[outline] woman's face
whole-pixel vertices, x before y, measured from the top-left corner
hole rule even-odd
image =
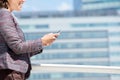
[[[24,0],[8,0],[8,8],[10,11],[17,10],[17,11],[21,10],[22,6],[22,4],[26,1]]]

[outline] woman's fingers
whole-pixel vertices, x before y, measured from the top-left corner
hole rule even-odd
[[[46,34],[46,35],[42,37],[42,41],[44,45],[45,43],[45,46],[48,46],[54,42],[59,35],[59,33],[48,33],[50,34]]]

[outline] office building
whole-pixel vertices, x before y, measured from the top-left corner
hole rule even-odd
[[[116,10],[120,9],[120,0],[74,0],[74,5],[73,3],[74,7],[74,10],[80,11],[81,10],[101,10],[112,9],[116,9]]]
[[[120,65],[119,62],[120,60],[118,55],[120,55],[119,47],[120,39],[119,35],[120,31],[119,27],[120,25],[120,21],[119,17],[115,16],[107,17],[109,16],[100,16],[96,17],[85,17],[61,18],[44,18],[40,19],[34,18],[34,20],[32,19],[21,19],[19,20],[21,25],[21,27],[25,33],[26,38],[29,40],[36,39],[43,36],[46,33],[52,32],[56,32],[59,30],[61,30],[62,31],[60,36],[58,38],[55,43],[54,43],[50,46],[45,48],[42,54],[39,54],[31,58],[32,59],[32,63],[43,63],[47,64],[51,63],[56,64],[67,64],[86,65],[102,65],[106,66],[113,65],[118,66]],[[31,80],[64,80],[80,80],[89,80],[90,76],[92,80],[99,80],[97,79],[106,80],[111,80],[111,76],[107,74],[93,74],[73,73],[68,73],[64,72],[60,73],[54,73],[50,72],[52,73],[33,73],[30,79]]]
[[[33,12],[28,14],[27,12],[22,14],[16,14],[19,18],[21,28],[22,28],[25,33],[26,39],[29,40],[36,39],[41,37],[45,34],[51,32],[56,32],[61,29],[61,34],[55,42],[50,46],[45,48],[42,54],[39,54],[31,58],[33,64],[34,63],[41,63],[47,64],[51,63],[56,64],[65,64],[86,65],[93,65],[100,66],[98,65],[109,66],[120,66],[120,20],[119,15],[120,1],[118,0],[75,0],[76,8],[78,8],[74,10],[78,10],[80,8],[80,13],[76,15],[76,12],[61,12],[56,13],[52,12],[40,13],[35,13]],[[64,72],[56,73],[50,72],[52,73],[33,72],[29,80],[91,80],[120,80],[120,76],[118,75],[107,74],[103,74],[77,73],[70,73]],[[96,10],[97,10],[96,13],[92,11]],[[80,7],[79,8],[79,2],[81,7]]]

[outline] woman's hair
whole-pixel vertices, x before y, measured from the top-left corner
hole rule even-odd
[[[0,8],[8,8],[8,0],[0,0]]]

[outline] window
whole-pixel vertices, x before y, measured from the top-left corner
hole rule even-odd
[[[111,22],[112,23],[75,23],[71,24],[71,27],[99,27],[100,25],[100,27],[104,26],[104,27],[117,26],[119,27],[120,26],[120,22],[115,23]]]
[[[46,24],[39,24],[35,25],[35,28],[38,29],[44,28],[48,28],[50,27]]]
[[[31,28],[30,27],[30,25],[20,25],[20,27],[24,30]]]

